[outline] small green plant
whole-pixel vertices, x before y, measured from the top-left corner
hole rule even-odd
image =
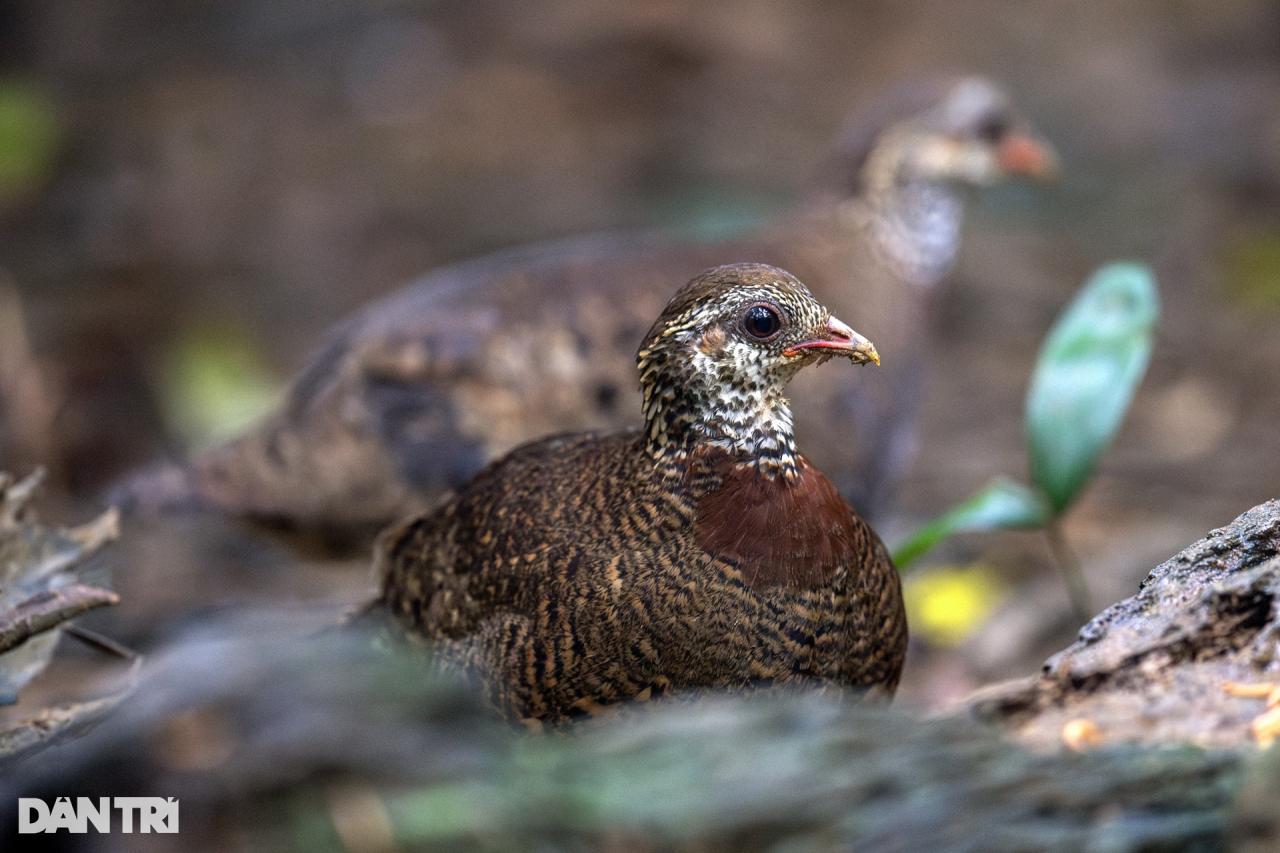
[[[1061,519],[1088,483],[1102,453],[1115,436],[1149,361],[1159,309],[1155,281],[1148,267],[1139,264],[1117,263],[1098,270],[1052,327],[1040,350],[1027,397],[1025,421],[1032,486],[999,477],[977,494],[920,528],[895,549],[894,559],[901,571],[948,537],[958,533],[1012,529],[1043,530],[1071,594],[1073,605],[1083,619],[1091,613],[1087,587],[1076,558],[1062,535]]]

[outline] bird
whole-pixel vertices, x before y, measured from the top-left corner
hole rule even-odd
[[[113,503],[142,514],[199,507],[364,548],[387,523],[428,508],[498,455],[531,438],[557,431],[624,426],[637,398],[629,360],[631,344],[661,308],[664,282],[682,280],[728,256],[767,262],[799,274],[836,313],[858,312],[872,335],[889,341],[891,366],[866,383],[798,381],[793,395],[813,417],[798,424],[804,440],[847,498],[871,518],[883,512],[912,455],[931,313],[939,287],[958,250],[964,191],[1018,177],[1047,177],[1057,168],[1053,148],[1018,114],[1004,90],[984,77],[950,76],[903,86],[842,135],[812,192],[796,207],[744,236],[701,244],[658,234],[599,235],[513,249],[446,267],[363,309],[335,330],[292,384],[281,407],[237,438],[199,453],[186,464],[159,465],[129,478],[110,495]]]
[[[789,686],[838,687],[875,697],[891,697],[900,677],[908,637],[900,580],[884,545],[869,524],[840,496],[833,483],[799,451],[784,387],[801,369],[839,356],[855,363],[880,363],[875,345],[823,308],[796,277],[768,264],[738,263],[708,269],[677,291],[645,336],[636,358],[642,393],[643,426],[603,432],[565,433],[523,445],[490,465],[435,510],[388,529],[378,541],[375,562],[382,586],[377,606],[410,636],[432,640],[444,668],[467,675],[502,714],[537,725],[570,722],[626,702],[712,690],[751,690]]]

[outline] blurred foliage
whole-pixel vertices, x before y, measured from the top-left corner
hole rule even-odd
[[[14,79],[0,80],[0,203],[22,196],[38,187],[49,173],[58,144],[59,128],[53,104],[38,88],[29,83]]]
[[[163,399],[169,421],[192,447],[230,438],[269,411],[278,398],[279,384],[271,375],[262,356],[248,336],[234,329],[212,326],[192,329],[180,338],[167,357],[164,370]]]
[[[1244,308],[1274,312],[1280,311],[1280,232],[1272,231],[1235,240],[1226,248],[1223,266],[1228,294],[1232,301]]]
[[[988,566],[975,564],[966,566],[942,566],[911,576],[904,584],[904,597],[912,633],[938,646],[952,646],[962,642],[985,621],[1004,596],[1006,591],[997,574]]]
[[[1032,377],[1026,404],[1026,429],[1033,487],[1000,478],[973,497],[920,528],[894,550],[895,563],[903,570],[950,535],[963,532],[1045,528],[1053,533],[1052,544],[1069,582],[1076,608],[1088,616],[1086,589],[1072,558],[1056,529],[1057,521],[1087,485],[1101,455],[1117,433],[1149,361],[1159,309],[1155,281],[1147,266],[1131,263],[1113,263],[1095,273],[1055,323],[1043,343]]]

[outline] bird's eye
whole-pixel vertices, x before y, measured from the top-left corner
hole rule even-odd
[[[991,115],[984,118],[978,125],[976,134],[979,139],[988,143],[997,143],[1006,135],[1009,129],[1009,121],[1002,115]]]
[[[766,340],[777,334],[783,324],[777,310],[765,305],[753,305],[743,314],[742,325],[747,334],[759,340]]]
[[[998,113],[990,113],[979,120],[977,128],[974,132],[981,141],[994,143],[999,142],[1009,134],[1009,116]]]

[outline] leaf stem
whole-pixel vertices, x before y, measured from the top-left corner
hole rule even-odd
[[[1065,582],[1075,616],[1083,623],[1093,616],[1088,585],[1078,558],[1064,536],[1060,520],[1056,518],[1048,523],[1044,529],[1052,556]]]
[[[99,651],[127,660],[134,660],[140,657],[137,652],[100,633],[72,624],[68,624],[63,627],[66,634]]]

